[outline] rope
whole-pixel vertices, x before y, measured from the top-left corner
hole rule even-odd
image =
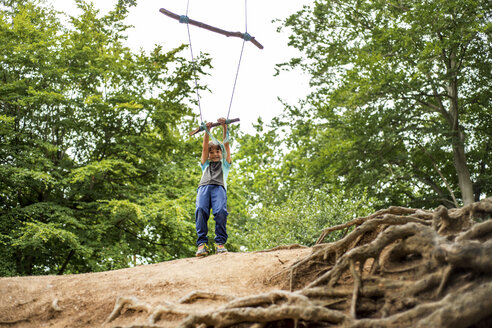
[[[247,34],[247,20],[248,22],[247,15],[247,0],[245,0],[245,31]]]
[[[251,35],[247,32],[247,0],[245,0],[245,32],[243,35],[243,42],[241,50],[238,64],[235,79],[234,81],[232,93],[229,105],[228,113],[226,118],[229,119],[229,117],[232,105],[234,95],[238,77],[240,67],[242,59],[245,42],[250,40],[251,39]]]
[[[187,31],[191,56],[192,63],[193,67],[193,72],[195,88],[197,99],[197,101],[200,113],[200,122],[204,123],[203,122],[203,119],[201,107],[200,98],[197,79],[197,70],[196,63],[194,57],[191,39],[191,35],[190,33],[188,13],[189,9],[189,0],[187,2],[187,4],[186,15],[182,16],[180,16],[180,23],[186,23],[187,27]]]
[[[228,120],[229,116],[232,105],[234,95],[237,81],[238,77],[239,70],[242,58],[244,47],[246,40],[243,40],[239,61],[238,65],[234,82],[233,87],[232,93],[229,105],[229,107],[227,115],[227,118]]]

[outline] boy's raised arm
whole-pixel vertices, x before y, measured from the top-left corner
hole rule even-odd
[[[209,153],[209,146],[208,148],[209,140],[209,136],[207,132],[204,133],[202,148],[201,162],[202,166],[208,159]],[[206,125],[209,132],[212,127],[212,122],[208,122]]]
[[[224,147],[226,151],[226,159],[229,164],[231,163],[231,159],[230,144],[228,140],[224,143]],[[227,135],[227,130],[226,119],[224,118],[220,118],[219,117],[218,122],[221,123],[223,130],[223,140],[225,140]]]

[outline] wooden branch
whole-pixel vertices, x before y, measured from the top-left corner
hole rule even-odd
[[[198,128],[194,130],[189,133],[189,136],[191,136],[201,131],[205,131],[201,128],[203,127],[198,127]],[[231,123],[239,122],[241,120],[238,118],[234,118],[236,119],[231,119],[230,118],[229,123]],[[212,127],[215,127],[221,125],[221,123],[217,122],[216,122],[212,124]]]
[[[236,32],[232,32],[220,29],[221,28],[214,27],[201,22],[196,21],[188,18],[186,23],[195,26],[214,32],[224,35],[228,37],[237,37],[251,42],[260,49],[264,48],[255,38],[246,33]],[[162,7],[159,11],[165,15],[181,22],[181,16],[173,13],[163,8]]]

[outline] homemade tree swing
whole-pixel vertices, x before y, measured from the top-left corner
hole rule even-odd
[[[187,25],[187,29],[188,35],[190,52],[194,70],[195,87],[198,105],[199,107],[201,125],[196,129],[190,132],[189,135],[191,136],[201,131],[206,130],[206,125],[203,121],[202,111],[201,107],[196,74],[196,64],[194,59],[189,26],[190,25],[196,26],[204,29],[230,37],[238,37],[243,39],[243,42],[240,55],[235,78],[230,102],[226,120],[227,124],[240,121],[240,118],[229,119],[230,112],[240,66],[243,54],[245,41],[250,41],[261,50],[264,47],[253,37],[247,32],[247,0],[245,0],[245,33],[237,32],[231,32],[188,18],[189,0],[188,0],[187,5],[186,14],[181,16],[173,13],[163,8],[159,10],[163,14]],[[220,125],[220,122],[213,122],[212,127]]]

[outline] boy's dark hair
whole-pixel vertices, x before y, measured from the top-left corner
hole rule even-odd
[[[222,151],[222,150],[219,144],[217,144],[213,142],[209,142],[208,146],[208,150],[211,151],[213,149],[219,150]]]

